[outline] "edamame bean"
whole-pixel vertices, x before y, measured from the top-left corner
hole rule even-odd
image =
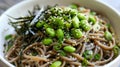
[[[70,15],[72,18],[77,15],[78,11],[75,9],[70,9]]]
[[[57,61],[53,62],[50,66],[51,67],[60,67],[62,63],[61,61]]]
[[[79,24],[81,27],[87,23],[87,20],[81,20]]]
[[[75,16],[72,20],[72,24],[74,28],[79,28],[79,22],[80,22],[77,16]]]
[[[49,38],[44,38],[46,39],[43,39],[42,43],[47,46],[49,46],[53,41],[53,40]]]
[[[111,39],[112,41],[112,34],[108,31],[107,30],[104,34],[106,39],[110,41]]]
[[[86,31],[90,30],[91,28],[91,26],[90,25],[86,23],[87,24],[83,25],[83,29]]]
[[[89,16],[89,22],[93,22],[91,23],[94,24],[96,23],[96,18],[95,20],[94,16]]]
[[[55,36],[55,32],[53,28],[46,28],[46,32],[50,37],[54,37]]]
[[[72,29],[72,34],[74,37],[75,38],[81,38],[83,35],[81,31],[79,30],[81,29]]]
[[[40,21],[38,21],[36,25],[37,28],[41,28],[44,24],[46,22]]]
[[[75,48],[72,46],[66,46],[62,49],[64,49],[64,51],[72,53],[75,52],[76,48]]]
[[[90,30],[91,28],[90,24],[86,21],[88,20],[81,20],[80,24],[80,28],[81,27],[86,31]]]
[[[81,20],[85,20],[86,18],[84,14],[78,13],[78,15],[77,15],[80,21]]]
[[[56,32],[56,35],[58,39],[63,39],[64,35],[64,33],[62,29],[58,29]]]

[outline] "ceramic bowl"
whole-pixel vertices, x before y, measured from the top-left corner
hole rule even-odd
[[[120,38],[120,13],[117,11],[112,7],[107,4],[102,2],[99,0],[86,0],[88,1],[84,0],[26,0],[22,1],[23,2],[16,4],[18,5],[15,5],[2,14],[0,18],[0,59],[4,64],[5,65],[6,65],[10,67],[15,67],[7,61],[4,57],[4,52],[3,54],[4,47],[4,45],[3,47],[5,41],[4,39],[5,35],[10,33],[14,33],[14,29],[9,25],[8,26],[9,19],[8,14],[9,16],[18,17],[27,15],[27,11],[30,10],[34,9],[33,8],[33,6],[37,5],[37,4],[42,7],[44,6],[51,5],[56,5],[54,4],[62,5],[66,6],[72,3],[76,3],[80,5],[81,6],[83,6],[91,9],[92,10],[93,10],[103,15],[108,18],[112,26],[113,27],[117,37],[118,37],[119,40]],[[120,54],[118,57],[109,63],[103,66],[108,67],[120,67]]]

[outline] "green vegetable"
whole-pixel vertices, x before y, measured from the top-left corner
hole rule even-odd
[[[69,18],[69,16],[64,15],[61,17],[63,17],[66,22]]]
[[[63,39],[64,37],[64,33],[62,29],[57,29],[56,34],[57,38],[59,39]]]
[[[71,3],[70,8],[75,9],[79,8],[78,7],[76,4],[72,4]]]
[[[85,67],[88,65],[87,59],[84,59],[82,62],[82,66],[86,66]]]
[[[55,20],[54,24],[56,25],[54,26],[58,26],[58,28],[62,29],[64,27],[64,23],[62,19],[58,18],[53,19]]]
[[[44,24],[46,22],[40,21],[39,20],[36,24],[37,29],[38,28],[41,28]]]
[[[91,23],[94,24],[96,23],[96,18],[95,20],[94,16],[90,15],[89,18],[89,22],[93,22]]]
[[[54,50],[58,51],[59,50],[60,50],[62,46],[63,45],[59,43],[53,46]]]
[[[80,21],[81,20],[85,20],[86,18],[84,14],[78,13],[78,15],[77,15]]]
[[[5,36],[5,40],[7,40],[11,39],[13,35],[11,34]]]
[[[32,51],[32,56],[34,56],[38,55],[38,54],[35,50],[33,53]]]
[[[62,63],[61,61],[57,61],[53,62],[50,66],[51,67],[60,67]]]
[[[113,49],[114,53],[114,56],[117,57],[118,56],[120,52],[120,48],[116,45],[116,47],[115,45]]]
[[[104,34],[106,39],[109,41],[112,40],[112,34],[108,31],[107,30]]]
[[[106,25],[109,30],[111,26],[110,23],[107,23]]]
[[[65,38],[68,39],[71,37],[69,33],[65,33]]]
[[[53,28],[46,28],[46,32],[50,37],[54,37],[55,36],[55,32]]]
[[[83,24],[83,28],[86,32],[87,31],[91,29],[91,27],[87,22],[84,26]]]
[[[86,31],[90,30],[91,28],[90,24],[86,21],[88,20],[81,20],[80,24],[79,22],[80,26],[81,27]]]
[[[65,25],[67,29],[71,28],[71,23],[68,23],[68,21]]]
[[[81,29],[72,29],[72,34],[74,37],[75,38],[81,38],[83,35],[81,31],[79,30]]]
[[[53,40],[49,38],[46,38],[42,40],[42,43],[47,46],[49,46],[53,41]]]
[[[100,58],[100,54],[95,54],[94,58],[95,60],[99,60]]]
[[[77,16],[75,16],[72,20],[72,24],[74,28],[79,28],[79,22],[80,22]]]
[[[55,7],[51,7],[53,8],[50,8],[50,12],[55,13],[56,10]]]
[[[72,53],[75,52],[76,48],[75,48],[72,46],[66,46],[62,49],[64,49],[64,51]]]
[[[82,28],[83,25],[86,25],[87,21],[88,20],[81,20],[79,24]]]
[[[87,59],[92,59],[93,55],[93,52],[89,50],[87,50],[83,53],[83,57]]]
[[[6,49],[8,53],[9,50],[13,45],[14,44],[8,44]]]
[[[69,13],[72,18],[76,16],[78,12],[76,9],[70,9],[70,12]]]
[[[91,11],[90,14],[92,15],[96,15],[96,12]]]
[[[66,56],[66,53],[62,50],[60,50],[58,51],[61,56]]]
[[[52,27],[48,24],[46,23],[43,25],[46,30],[46,28],[50,28]]]

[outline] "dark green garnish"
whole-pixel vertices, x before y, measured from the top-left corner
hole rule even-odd
[[[59,43],[53,46],[54,50],[58,51],[59,50],[62,48],[62,44]]]
[[[107,30],[104,34],[106,39],[110,41],[111,39],[112,41],[112,34],[108,31]]]
[[[53,40],[49,38],[44,38],[46,39],[43,39],[42,43],[47,46],[51,44],[53,41]]]
[[[83,53],[83,57],[86,59],[92,59],[93,55],[93,53],[94,52],[87,50]]]
[[[95,54],[94,58],[95,60],[99,60],[100,58],[100,54]]]
[[[111,28],[111,24],[109,23],[106,24],[106,25],[109,30]]]
[[[9,49],[14,45],[12,44],[8,44],[6,50],[8,53]]]
[[[5,36],[5,40],[7,40],[11,39],[13,35],[11,34]]]
[[[88,65],[87,59],[84,59],[82,62],[82,66],[86,66],[85,67]]]
[[[32,56],[34,56],[38,55],[38,54],[35,50],[33,53],[32,51]]]
[[[116,47],[115,45],[113,49],[114,53],[114,57],[117,57],[118,56],[120,52],[120,48],[116,45]]]
[[[58,50],[59,54],[62,56],[66,56],[66,53],[62,50]]]
[[[96,15],[96,12],[92,11],[89,13],[92,15]]]

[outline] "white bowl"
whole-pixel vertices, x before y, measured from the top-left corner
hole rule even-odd
[[[10,67],[15,67],[7,61],[4,57],[4,53],[3,52],[4,48],[3,46],[5,41],[4,38],[5,35],[10,33],[14,33],[14,29],[9,25],[8,24],[8,19],[9,19],[7,15],[9,15],[15,17],[25,16],[26,15],[28,10],[32,10],[33,6],[35,6],[37,4],[41,6],[41,7],[45,5],[45,6],[48,5],[53,5],[57,4],[62,5],[68,5],[72,3],[76,3],[82,5],[80,6],[84,6],[98,12],[99,13],[107,17],[112,25],[116,34],[119,40],[120,38],[120,30],[119,32],[120,26],[120,13],[118,12],[112,7],[107,4],[104,3],[99,0],[86,0],[88,1],[84,0],[26,0],[14,6],[9,9],[4,13],[1,15],[0,20],[0,57],[1,61],[5,63],[5,65],[9,66]],[[103,66],[108,67],[120,67],[120,54],[116,59],[105,65]]]

